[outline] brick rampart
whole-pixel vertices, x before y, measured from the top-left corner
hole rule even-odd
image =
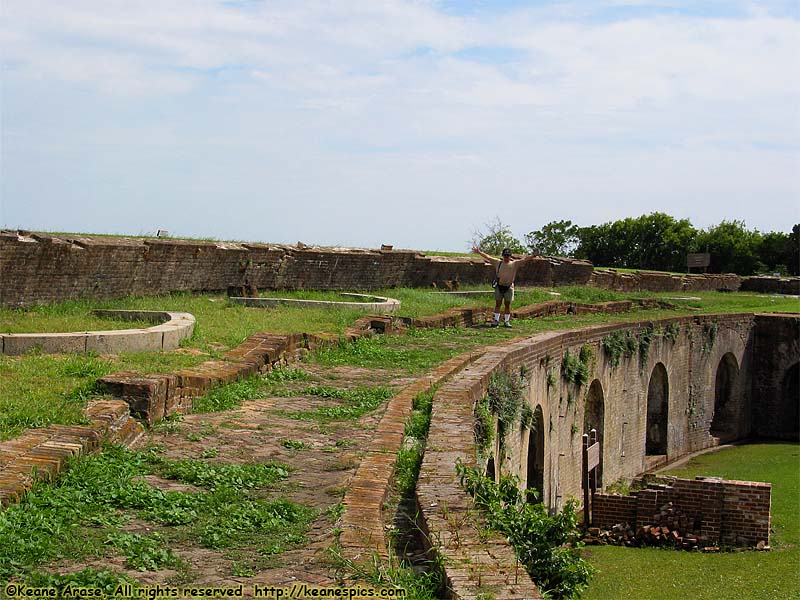
[[[770,377],[758,371],[774,366],[753,362],[754,332],[765,319],[788,340],[797,340],[793,317],[742,314],[676,317],[653,322],[613,324],[562,332],[549,332],[489,350],[440,389],[434,398],[432,422],[417,488],[423,530],[443,557],[448,584],[455,590],[451,597],[474,598],[489,572],[497,574],[491,582],[513,594],[511,556],[481,538],[480,518],[469,496],[461,489],[455,469],[457,461],[486,470],[491,457],[495,465],[495,478],[501,473],[518,476],[521,486],[527,487],[529,442],[535,432],[523,424],[508,432],[502,448],[497,434],[485,455],[478,457],[474,437],[474,407],[487,390],[490,375],[497,370],[515,371],[526,366],[530,384],[526,401],[533,415],[542,414],[542,421],[533,425],[542,433],[541,498],[549,508],[560,509],[569,498],[581,499],[581,435],[592,388],[600,391],[604,408],[601,438],[602,485],[624,478],[630,479],[659,464],[667,463],[700,449],[717,445],[720,439],[711,433],[716,405],[717,376],[725,363],[737,365],[724,410],[733,426],[727,433],[736,439],[749,436],[752,416],[768,401],[751,381]],[[642,491],[635,501],[600,500],[600,510],[635,524],[639,514],[652,516],[659,507],[680,495],[688,510],[702,512],[702,534],[725,543],[752,543],[767,539],[764,528],[765,486],[749,483],[727,489],[725,483],[705,482],[690,490],[680,482],[667,489]],[[666,437],[663,455],[648,455],[645,442],[652,424],[647,422],[648,402],[654,376],[665,371],[667,413],[662,420]],[[567,349],[575,358],[585,345],[591,350],[586,384],[580,386],[565,380],[561,368]],[[628,330],[635,337],[637,350],[614,365],[601,343],[608,335]],[[787,362],[800,359],[800,349],[791,345]],[[646,339],[646,352],[640,345]]]
[[[395,287],[420,287],[487,284],[493,277],[493,268],[478,257],[438,257],[405,250],[366,250],[296,247],[278,245],[59,235],[27,234],[6,231],[0,234],[0,305],[19,307],[79,298],[115,298],[130,295],[149,295],[180,291],[220,291],[247,283],[261,289],[371,290]],[[516,281],[521,285],[580,285],[589,281],[593,267],[589,262],[567,259],[542,258],[522,265]]]
[[[72,235],[52,235],[2,230],[0,237],[0,305],[20,307],[80,298],[116,298],[131,295],[151,295],[178,291],[215,292],[246,284],[261,289],[373,290],[395,287],[437,287],[449,289],[458,286],[487,284],[493,277],[493,269],[478,257],[452,257],[430,256],[411,250],[366,250],[259,244]],[[588,285],[626,292],[644,291],[683,292],[710,290],[738,290],[743,281],[739,276],[704,274],[680,275],[656,272],[620,272],[610,269],[596,269],[587,261],[556,257],[541,257],[522,266],[517,277],[517,284],[535,286]],[[761,282],[761,278],[748,284],[758,291],[797,292],[800,280],[791,280],[787,283]]]
[[[740,290],[745,291],[763,293],[794,295],[800,295],[800,277],[776,277],[757,276],[744,278]]]

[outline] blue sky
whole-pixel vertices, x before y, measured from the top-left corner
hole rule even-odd
[[[472,232],[498,217],[520,236],[555,219],[568,219],[583,225],[659,211],[690,219],[698,228],[737,218],[761,230],[789,230],[800,218],[800,69],[800,19],[796,2],[569,2],[385,0],[239,2],[95,0],[4,0],[0,25],[0,227],[144,235],[165,228],[175,235],[275,242],[357,246],[395,245],[422,249],[464,250]]]

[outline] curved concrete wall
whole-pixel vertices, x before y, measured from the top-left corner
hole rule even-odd
[[[180,312],[110,310],[95,310],[95,314],[130,321],[151,321],[159,324],[150,328],[79,332],[56,333],[0,334],[0,354],[11,355],[20,355],[33,350],[46,354],[75,352],[80,353],[92,351],[102,354],[123,352],[171,350],[177,348],[181,340],[192,336],[196,318],[190,313]]]
[[[247,297],[232,297],[228,299],[233,303],[253,307],[271,307],[283,305],[312,308],[333,308],[356,309],[384,313],[390,313],[399,310],[401,305],[400,301],[392,298],[351,293],[342,293],[341,296],[357,298],[362,301],[331,301],[277,298]]]

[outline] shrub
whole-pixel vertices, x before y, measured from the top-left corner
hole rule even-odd
[[[533,504],[527,501],[526,493],[519,490],[517,478],[503,476],[499,484],[480,474],[477,470],[459,463],[457,469],[462,484],[474,498],[477,505],[485,512],[488,526],[506,536],[515,550],[518,558],[538,587],[549,597],[560,599],[576,598],[587,587],[592,571],[592,567],[579,556],[577,539],[577,518],[575,501],[570,500],[560,512],[550,515],[543,503]]]

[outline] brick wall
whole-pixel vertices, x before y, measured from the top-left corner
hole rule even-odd
[[[626,523],[637,528],[652,524],[661,507],[669,503],[676,509],[700,523],[700,534],[712,544],[718,543],[734,546],[754,546],[762,541],[768,544],[770,529],[771,483],[732,481],[713,478],[700,478],[694,479],[668,478],[666,484],[656,484],[652,487],[634,492],[627,496],[597,493],[594,498],[592,509],[592,525],[608,529],[615,525]]]
[[[800,277],[783,278],[775,277],[755,276],[757,277],[747,277],[742,280],[741,291],[748,291],[760,293],[783,294],[800,295]]]
[[[596,287],[625,292],[647,291],[666,292],[713,291],[718,290],[737,291],[742,283],[742,278],[733,274],[689,274],[683,275],[652,271],[620,272],[613,269],[594,269],[589,284]]]
[[[272,245],[127,238],[31,234],[3,231],[0,237],[0,305],[21,306],[79,298],[110,298],[181,291],[219,291],[248,282],[260,289],[280,289],[365,290],[392,287],[443,287],[451,285],[487,285],[493,277],[493,270],[478,257],[429,257],[413,251],[393,251],[305,248]],[[520,285],[578,285],[588,283],[593,265],[583,261],[543,258],[524,265],[517,276]]]

